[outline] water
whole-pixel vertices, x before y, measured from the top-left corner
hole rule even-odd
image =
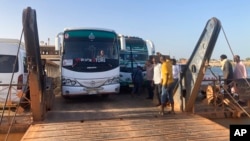
[[[206,71],[205,77],[212,77],[213,76],[212,73],[213,72],[217,77],[222,76],[223,76],[223,75],[222,71],[220,67],[211,67],[211,72],[208,68]],[[250,78],[250,67],[245,68],[247,69],[248,74],[248,78]]]

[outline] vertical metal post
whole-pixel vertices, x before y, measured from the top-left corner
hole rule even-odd
[[[28,7],[28,8],[23,10],[23,18],[22,16],[23,24],[24,38],[26,51],[27,53],[28,63],[29,77],[28,79],[30,91],[31,107],[33,119],[33,121],[41,121],[44,119],[45,109],[45,98],[43,94],[45,81],[44,83],[44,70],[43,70],[41,58],[40,53],[40,48],[39,43],[37,26],[36,15],[36,11]]]

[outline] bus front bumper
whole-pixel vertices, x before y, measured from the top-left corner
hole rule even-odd
[[[120,84],[113,84],[111,85],[104,85],[100,87],[94,88],[79,87],[63,86],[62,87],[62,94],[63,96],[78,95],[87,95],[104,94],[116,94],[120,92]]]

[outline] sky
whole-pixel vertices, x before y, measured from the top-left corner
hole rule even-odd
[[[221,54],[226,54],[229,59],[233,59],[233,54],[238,54],[243,59],[250,57],[250,1],[246,0],[170,0],[0,0],[0,38],[9,38],[20,39],[22,28],[22,11],[28,7],[36,10],[39,38],[40,42],[45,42],[54,46],[54,40],[56,35],[67,27],[94,27],[112,29],[121,34],[131,36],[135,36],[150,40],[154,42],[156,52],[161,52],[162,54],[169,55],[177,59],[184,58],[188,59],[192,53],[208,20],[215,16],[220,21],[225,33],[221,30],[212,54],[211,59],[219,59]]]

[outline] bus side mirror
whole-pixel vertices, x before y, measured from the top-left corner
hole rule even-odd
[[[124,37],[120,37],[120,42],[121,50],[124,50],[122,51],[126,50],[126,46],[125,39]]]
[[[61,38],[59,38],[63,36],[63,34],[61,31],[60,34],[59,32],[55,38],[55,50],[58,50],[60,55],[61,54],[62,54],[63,51],[61,42]]]
[[[57,37],[55,39],[55,50],[60,50],[61,48],[60,39],[61,38]]]
[[[150,50],[151,51],[151,55],[155,55],[155,48],[154,43],[150,40],[146,40],[146,43],[149,51]]]

